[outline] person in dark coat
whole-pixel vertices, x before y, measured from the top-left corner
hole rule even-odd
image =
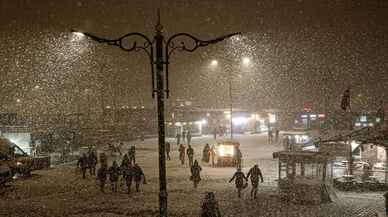
[[[134,177],[134,170],[130,162],[129,163],[123,170],[123,177],[125,180],[127,188],[127,193],[129,194],[131,191],[131,187],[132,181]]]
[[[202,169],[199,165],[197,160],[195,160],[193,165],[191,167],[191,176],[190,178],[192,182],[193,180],[194,188],[197,188],[198,183],[202,180],[201,179],[200,173]]]
[[[187,131],[187,144],[190,145],[191,144],[192,134],[191,136],[191,131]]]
[[[166,156],[167,160],[171,160],[170,155],[170,146],[171,146],[169,142],[166,142],[165,144],[165,148]]]
[[[249,171],[247,174],[247,178],[249,178],[250,176],[251,184],[252,184],[251,197],[252,198],[256,199],[257,197],[257,193],[258,189],[259,179],[263,182],[263,177],[260,168],[259,169],[258,164],[255,164]]]
[[[193,166],[194,150],[191,146],[192,145],[188,145],[187,151],[186,151],[189,161],[189,167],[192,167]]]
[[[229,182],[233,182],[231,181],[235,180],[235,185],[238,191],[238,196],[240,199],[241,195],[241,191],[245,188],[246,188],[248,184],[247,182],[248,180],[245,175],[241,170],[239,167],[233,176],[230,180]]]
[[[142,169],[141,168],[138,164],[135,164],[133,168],[133,177],[136,184],[136,191],[139,192],[139,189],[142,178],[143,180],[143,184],[146,184],[146,179]]]
[[[185,142],[186,140],[186,130],[183,130],[182,135],[182,142]]]
[[[268,131],[268,143],[271,144],[273,143],[273,132],[271,128],[269,128]]]
[[[278,128],[276,128],[275,131],[275,142],[278,142],[279,138],[279,134],[280,132]]]
[[[206,192],[206,195],[203,204],[202,203],[201,217],[221,217],[221,213],[220,212],[218,203],[213,192]]]
[[[237,168],[241,168],[242,166],[242,153],[240,149],[238,148],[240,147],[235,147],[236,153],[236,166]]]
[[[210,148],[209,144],[206,144],[203,150],[202,162],[203,161],[207,163],[209,163],[210,153]]]
[[[81,169],[83,179],[87,178],[86,177],[86,171],[89,165],[88,164],[88,158],[85,153],[84,153],[81,158],[80,157],[77,163],[77,167],[80,167]]]
[[[103,192],[104,192],[106,182],[107,178],[108,171],[107,166],[106,164],[102,164],[100,168],[98,169],[97,174],[97,178],[99,181],[100,187],[100,191]]]
[[[181,162],[182,165],[184,165],[185,157],[185,148],[183,144],[180,144],[179,151],[179,158]]]
[[[99,154],[101,155],[99,157],[100,159],[99,158],[100,165],[107,164],[107,158],[105,153],[103,152]]]
[[[128,156],[131,163],[134,164],[136,163],[136,149],[135,145],[132,145],[128,151]]]
[[[89,152],[88,159],[88,164],[90,175],[96,175],[96,170],[97,160],[97,156],[95,152],[95,151],[90,150],[92,151]]]
[[[112,192],[117,192],[117,189],[118,181],[120,173],[120,169],[116,161],[113,161],[113,163],[111,167],[109,169],[109,179],[111,183],[111,188]]]
[[[125,168],[127,168],[131,163],[127,154],[124,154],[123,158],[121,162],[120,168],[123,170],[125,170]]]

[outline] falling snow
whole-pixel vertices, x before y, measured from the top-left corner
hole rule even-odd
[[[265,0],[225,1],[221,0],[183,1],[162,0],[130,1],[121,0],[113,1],[76,0],[58,1],[5,0],[0,2],[0,137],[12,128],[27,128],[32,136],[48,136],[43,153],[52,157],[53,169],[33,171],[32,177],[15,179],[6,190],[0,192],[0,216],[156,216],[159,212],[158,203],[157,104],[153,97],[151,66],[148,54],[140,50],[125,52],[113,43],[99,43],[81,32],[88,33],[107,39],[117,39],[130,32],[142,32],[155,44],[157,9],[161,11],[162,33],[166,40],[175,33],[186,32],[204,41],[235,32],[241,33],[216,44],[198,48],[195,52],[174,51],[169,57],[169,98],[165,99],[166,133],[172,147],[172,160],[167,163],[169,206],[171,216],[199,216],[205,191],[215,191],[223,216],[351,216],[356,207],[370,207],[382,216],[385,210],[383,191],[349,192],[334,190],[336,198],[332,203],[316,205],[300,205],[285,203],[278,194],[276,161],[271,154],[283,149],[282,140],[272,145],[266,140],[268,131],[279,129],[283,138],[287,131],[304,126],[309,128],[319,127],[319,135],[313,138],[319,140],[330,134],[343,135],[362,126],[385,131],[384,118],[388,87],[388,39],[388,1],[341,1]],[[251,200],[247,189],[241,198],[236,197],[233,185],[227,182],[234,172],[234,168],[215,168],[201,162],[203,178],[198,189],[191,188],[188,165],[178,165],[175,136],[177,132],[198,128],[193,140],[196,158],[200,158],[203,144],[215,142],[212,133],[223,128],[230,134],[231,115],[245,115],[242,122],[255,121],[251,126],[236,126],[236,133],[246,159],[243,168],[245,174],[256,161],[263,165],[265,181],[259,188],[259,200]],[[139,145],[139,161],[149,181],[138,194],[126,195],[122,182],[119,193],[100,193],[94,178],[81,179],[75,168],[75,163],[83,147],[94,145],[99,153],[107,149],[109,143],[124,142],[123,151],[133,144]],[[351,103],[343,112],[340,106],[344,91],[350,87]],[[125,42],[126,47],[146,45],[140,37]],[[181,39],[187,48],[195,47],[192,38]],[[65,159],[65,148],[70,148],[72,154]],[[119,156],[109,156],[109,164],[115,159],[121,161]],[[270,115],[276,115],[275,121],[270,121]],[[173,45],[181,45],[180,37]]]

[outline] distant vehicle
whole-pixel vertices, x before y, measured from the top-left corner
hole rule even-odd
[[[358,161],[353,163],[354,167],[354,168],[359,169],[364,169],[365,166],[370,167],[370,164],[368,162],[362,161]]]
[[[8,167],[10,168],[12,176],[16,174],[23,175],[30,175],[31,171],[49,168],[50,164],[50,156],[40,156],[34,157],[30,156],[26,153],[19,147],[6,138],[0,138],[0,153],[1,157],[0,162],[3,168]]]
[[[386,164],[382,162],[378,162],[373,165],[373,169],[377,169],[384,170],[386,169]]]
[[[226,140],[222,141],[217,141],[217,143],[215,147],[216,149],[217,162],[217,166],[236,166],[237,161],[236,148],[240,148],[240,143],[236,141],[230,140]]]
[[[335,161],[333,164],[333,166],[338,167],[347,167],[348,163],[349,162],[345,160],[343,161]]]

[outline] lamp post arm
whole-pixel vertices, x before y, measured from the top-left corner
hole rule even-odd
[[[99,43],[105,43],[109,45],[116,46],[123,50],[127,52],[131,52],[133,51],[137,52],[142,50],[148,55],[151,66],[151,70],[152,90],[152,99],[153,97],[154,99],[156,90],[155,89],[155,83],[154,62],[153,57],[154,53],[153,48],[153,42],[145,35],[141,33],[135,32],[126,34],[117,39],[107,39],[96,36],[90,33],[85,32],[87,33],[82,32],[82,34]],[[136,38],[140,38],[144,40],[146,42],[140,43],[139,43],[135,40]],[[129,40],[134,40],[133,43],[124,43],[127,41],[129,42]],[[76,32],[78,31],[72,30],[72,32]]]
[[[226,35],[210,40],[202,40],[190,34],[186,33],[178,33],[171,36],[166,42],[165,54],[166,62],[165,61],[166,67],[166,95],[168,99],[169,93],[169,87],[168,83],[169,75],[168,77],[169,72],[168,68],[170,55],[176,50],[189,52],[193,52],[200,47],[203,47],[220,42],[224,40],[233,36],[241,34],[241,32],[235,32],[237,33],[233,33]],[[181,45],[175,45],[174,40],[178,38],[182,38],[191,39],[193,44],[188,47],[182,40],[179,44]]]

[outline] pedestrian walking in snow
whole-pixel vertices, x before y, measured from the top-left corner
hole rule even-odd
[[[136,149],[135,145],[132,145],[128,151],[128,156],[131,163],[134,164],[136,163]]]
[[[184,143],[186,140],[186,130],[183,130],[182,135],[182,142]]]
[[[97,162],[98,160],[97,161],[97,156],[95,152],[95,151],[91,150],[89,153],[88,158],[88,164],[90,175],[96,175],[96,168]]]
[[[269,144],[272,144],[273,142],[273,132],[271,128],[269,128],[268,131],[268,140]]]
[[[120,168],[123,170],[125,170],[131,163],[127,154],[124,154],[123,158],[121,162]]]
[[[213,192],[206,192],[205,198],[203,204],[202,203],[201,217],[221,217],[221,213],[220,212],[218,203]]]
[[[181,162],[182,165],[184,165],[185,157],[185,148],[183,144],[180,144],[179,151],[179,158]]]
[[[88,164],[88,156],[87,158],[86,154],[83,154],[81,158],[80,157],[77,163],[77,167],[81,169],[83,179],[87,178],[86,177],[86,172],[89,165]]]
[[[138,164],[135,164],[132,170],[133,170],[133,176],[136,186],[136,191],[139,192],[140,184],[143,179],[143,184],[146,184],[146,179],[142,169],[141,168]]]
[[[99,155],[100,161],[99,159],[100,165],[107,164],[107,157],[105,153],[104,152],[100,153],[100,157]]]
[[[241,195],[241,191],[247,187],[248,185],[247,181],[248,181],[246,177],[242,171],[241,172],[241,168],[238,168],[234,175],[233,176],[230,180],[229,182],[233,182],[231,181],[235,180],[235,185],[237,189],[238,193],[238,196],[240,199]]]
[[[97,178],[99,182],[100,186],[100,190],[101,192],[105,192],[105,186],[107,178],[108,170],[106,164],[102,164],[100,168],[98,169],[97,174]]]
[[[203,162],[209,163],[210,153],[210,148],[209,144],[206,144],[203,150],[202,159]]]
[[[217,138],[217,128],[215,127],[213,131],[213,136],[215,141]]]
[[[193,165],[194,151],[192,147],[190,146],[192,145],[188,145],[187,151],[186,151],[189,161],[189,167],[192,167]]]
[[[191,131],[189,131],[191,130],[187,131],[187,144],[190,145],[191,144],[192,134],[191,136]]]
[[[259,181],[260,179],[263,184],[263,177],[260,169],[258,166],[258,164],[255,164],[249,171],[247,174],[247,178],[250,178],[252,186],[251,193],[251,198],[257,199],[257,194]]]
[[[166,142],[165,144],[165,148],[166,156],[167,160],[170,160],[170,146],[171,146],[169,142]]]
[[[279,134],[280,132],[278,128],[276,128],[275,131],[275,142],[277,143],[279,139]]]
[[[202,169],[199,165],[197,161],[198,160],[195,160],[193,165],[191,167],[191,175],[190,180],[193,181],[194,187],[195,188],[197,188],[198,183],[201,181],[200,173]]]
[[[118,181],[120,173],[120,169],[116,161],[113,161],[113,163],[111,167],[109,169],[109,179],[111,184],[111,188],[112,192],[117,192]]]
[[[243,158],[242,154],[241,149],[240,151],[239,147],[237,147],[235,148],[236,152],[236,167],[238,168],[242,168],[242,156]]]
[[[127,188],[127,193],[129,194],[131,191],[132,180],[134,179],[134,170],[130,162],[127,167],[123,170],[123,177],[125,181]]]

